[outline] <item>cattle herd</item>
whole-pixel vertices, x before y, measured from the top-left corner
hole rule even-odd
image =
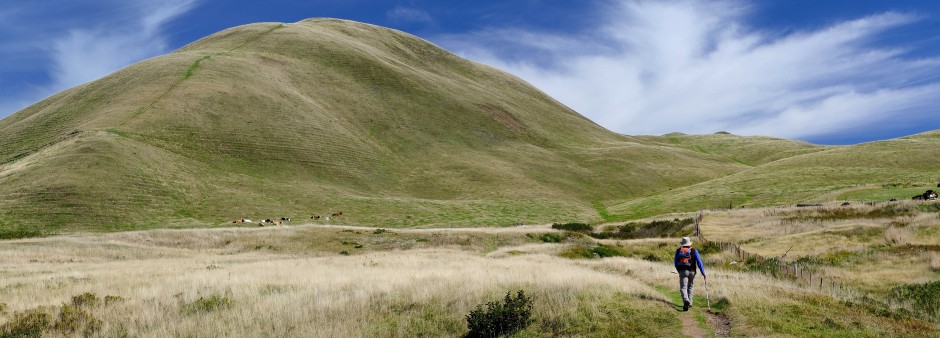
[[[938,193],[933,190],[927,190],[926,192],[922,194],[915,195],[911,198],[914,200],[936,200],[938,197]],[[938,184],[938,187],[940,187],[940,184]]]
[[[288,217],[281,217],[279,220],[267,219],[257,221],[258,226],[262,227],[268,225],[281,226],[292,220]],[[314,220],[318,220],[323,219],[328,221],[343,215],[343,211],[338,211],[331,214],[330,216],[322,217],[318,214],[310,217],[310,219]],[[241,219],[232,220],[232,224],[237,224],[254,223],[256,222],[250,219],[241,218]]]

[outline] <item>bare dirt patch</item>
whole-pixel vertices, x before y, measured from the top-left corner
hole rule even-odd
[[[715,335],[719,337],[730,337],[731,325],[730,318],[726,314],[708,311],[706,312],[707,316],[706,318],[708,323],[715,329]]]

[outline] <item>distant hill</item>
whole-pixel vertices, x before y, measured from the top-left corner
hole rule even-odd
[[[803,154],[826,150],[830,148],[809,143],[778,138],[754,136],[750,137],[743,137],[730,134],[726,132],[720,132],[710,135],[689,135],[678,133],[673,133],[662,136],[638,136],[637,138],[646,141],[676,146],[708,154],[712,154],[726,157],[736,162],[749,166],[755,166],[781,159]]]
[[[619,135],[602,128],[519,79],[497,69],[467,61],[414,36],[381,27],[335,19],[311,19],[292,24],[262,23],[232,28],[201,39],[170,54],[137,63],[94,82],[63,91],[0,121],[0,228],[4,231],[38,230],[43,233],[221,225],[238,218],[273,218],[286,216],[305,221],[310,215],[344,211],[344,216],[332,221],[381,226],[501,225],[600,219],[593,202],[633,198],[722,177],[749,168],[722,154],[711,154],[669,144]]]
[[[921,193],[926,189],[935,189],[940,179],[940,130],[901,138],[842,147],[806,148],[814,151],[770,162],[724,177],[670,191],[666,191],[635,199],[613,203],[608,206],[609,212],[625,218],[640,217],[678,211],[691,211],[700,208],[722,208],[746,206],[766,206],[812,202],[819,202],[852,198],[871,201],[886,201],[890,198],[909,199],[913,193]],[[698,141],[703,147],[713,143]],[[748,146],[737,148],[747,150]]]

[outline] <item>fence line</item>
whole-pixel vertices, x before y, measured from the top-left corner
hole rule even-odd
[[[717,247],[720,252],[726,252],[739,260],[732,263],[745,264],[751,263],[752,264],[765,265],[766,268],[770,268],[770,273],[775,276],[783,276],[791,279],[803,285],[824,291],[833,296],[845,297],[855,295],[858,293],[845,286],[843,282],[831,277],[824,277],[818,272],[814,273],[815,269],[808,269],[796,263],[790,263],[784,262],[776,257],[770,258],[757,254],[749,252],[745,250],[735,243],[731,242],[717,241],[713,241],[700,237],[700,241],[705,245],[709,245]],[[763,271],[768,271],[765,269],[759,269]]]

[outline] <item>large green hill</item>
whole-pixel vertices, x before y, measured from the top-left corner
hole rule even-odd
[[[473,226],[628,218],[727,205],[761,205],[869,194],[887,184],[910,189],[939,176],[937,133],[847,147],[826,147],[782,139],[718,134],[633,137],[611,133],[510,74],[459,57],[406,33],[366,24],[330,19],[311,19],[292,24],[262,23],[232,28],[201,39],[173,53],[140,62],[101,79],[61,92],[0,121],[0,237],[69,232],[222,225],[239,218],[295,218],[294,224],[316,214],[344,213],[330,222],[382,226]]]
[[[171,53],[135,64],[99,80],[57,94],[0,121],[0,228],[51,232],[218,225],[237,218],[306,217],[343,210],[344,216],[334,221],[383,226],[500,225],[600,218],[591,202],[636,197],[721,177],[748,168],[725,157],[619,135],[599,126],[513,76],[493,68],[464,60],[414,36],[384,28],[342,20],[313,19],[291,24],[269,23],[252,24],[219,32]]]

